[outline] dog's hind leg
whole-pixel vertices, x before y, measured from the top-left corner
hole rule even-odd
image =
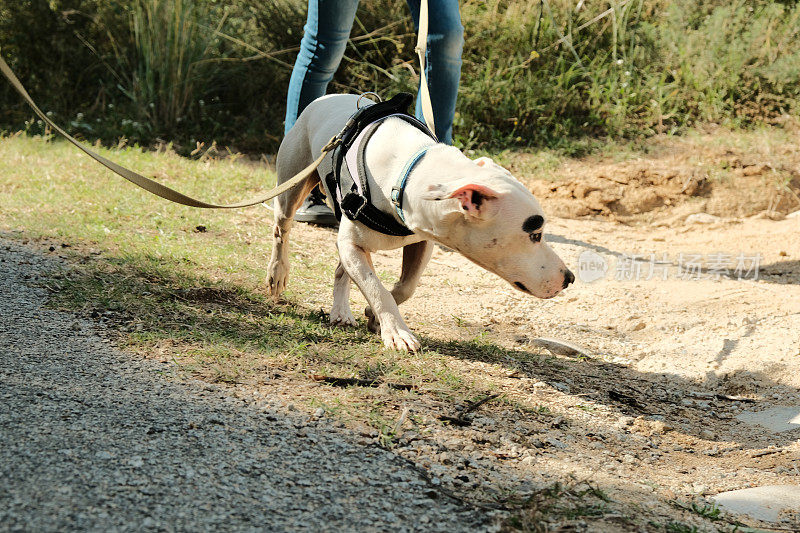
[[[288,191],[277,197],[274,203],[275,218],[273,232],[273,246],[268,271],[267,286],[271,295],[276,298],[285,290],[288,279],[289,267],[288,243],[289,235],[293,222],[293,216],[306,197],[320,181],[319,176],[315,170],[310,176]],[[279,184],[285,181],[295,174],[287,172],[288,176],[282,176],[282,170],[279,164]],[[302,171],[303,166],[298,166],[296,172]]]
[[[333,325],[346,326],[355,326],[357,323],[351,311],[349,298],[350,292],[350,284],[351,280],[340,261],[335,272],[333,295],[333,305],[330,314],[330,322]]]
[[[433,244],[429,241],[420,241],[403,247],[403,257],[400,278],[390,292],[397,305],[399,305],[410,298],[413,294],[418,284],[422,274],[430,259],[433,251]],[[365,308],[365,314],[368,318],[368,327],[370,331],[376,332],[380,332],[380,325],[370,307]]]

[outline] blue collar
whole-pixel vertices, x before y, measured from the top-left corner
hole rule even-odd
[[[406,222],[402,207],[403,203],[403,194],[411,171],[418,162],[434,144],[431,144],[423,147],[416,152],[414,154],[407,162],[400,175],[396,186],[393,187],[391,193],[391,200],[395,208],[397,213],[405,225]]]

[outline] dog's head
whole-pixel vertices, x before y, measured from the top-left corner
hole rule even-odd
[[[440,202],[443,223],[435,235],[438,241],[458,251],[477,264],[503,278],[520,291],[542,298],[552,298],[574,281],[574,275],[544,240],[543,233],[546,220],[540,205],[527,188],[518,181],[505,169],[487,158],[481,158],[467,166],[459,165],[469,175],[443,183],[429,184],[423,196],[426,201]]]

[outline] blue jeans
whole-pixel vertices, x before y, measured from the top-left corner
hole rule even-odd
[[[289,85],[285,125],[286,133],[292,127],[297,117],[310,102],[324,95],[344,53],[358,6],[358,0],[309,0],[308,13],[300,50],[295,63]],[[458,0],[429,0],[429,29],[426,68],[436,128],[436,134],[440,141],[452,145],[452,127],[461,66],[461,55],[463,44],[463,27],[460,20]],[[407,0],[416,27],[419,19],[419,0]],[[416,117],[422,119],[422,111],[418,95],[416,107]]]

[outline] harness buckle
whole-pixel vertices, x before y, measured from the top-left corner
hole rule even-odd
[[[342,212],[351,220],[357,220],[362,213],[368,202],[366,198],[354,192],[350,192],[344,196],[340,204]]]
[[[401,208],[401,196],[402,192],[399,186],[394,186],[391,191],[391,195],[390,197],[391,201],[397,208]]]

